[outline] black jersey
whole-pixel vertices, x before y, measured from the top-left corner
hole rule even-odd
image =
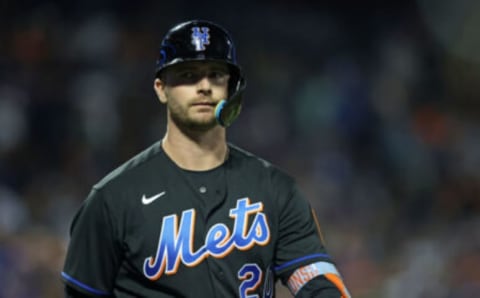
[[[294,293],[302,285],[302,281],[315,271],[319,274],[335,272],[333,264],[322,243],[311,208],[291,177],[265,161],[230,144],[228,158],[220,167],[206,172],[187,173],[176,165],[163,151],[161,144],[157,142],[121,166],[95,185],[73,220],[71,228],[71,239],[62,276],[66,284],[89,295],[126,297],[272,297],[275,279],[281,278]],[[288,279],[296,271],[296,279]]]

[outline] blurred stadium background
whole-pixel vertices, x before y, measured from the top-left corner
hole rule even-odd
[[[105,174],[143,148],[162,137],[165,126],[165,110],[156,100],[152,87],[153,70],[160,40],[170,26],[186,19],[203,18],[215,21],[229,29],[237,43],[239,59],[248,78],[244,110],[229,132],[229,140],[269,160],[294,175],[318,212],[329,251],[335,258],[354,298],[401,297],[472,298],[480,291],[480,2],[467,0],[343,1],[236,1],[232,2],[91,0],[77,1],[2,1],[0,8],[0,297],[62,297],[62,287],[59,276],[67,243],[70,220],[93,184]],[[283,288],[277,296],[290,297]]]

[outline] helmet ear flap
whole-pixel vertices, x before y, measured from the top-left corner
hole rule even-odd
[[[243,100],[243,92],[246,86],[246,80],[241,76],[240,76],[235,87],[234,93],[230,95],[228,99],[220,101],[217,105],[215,109],[215,116],[218,123],[223,126],[226,127],[230,126],[236,119],[239,115],[241,111]]]

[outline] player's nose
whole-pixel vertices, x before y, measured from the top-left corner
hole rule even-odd
[[[212,84],[210,80],[207,75],[203,75],[197,83],[197,92],[207,93],[211,93],[212,88]]]

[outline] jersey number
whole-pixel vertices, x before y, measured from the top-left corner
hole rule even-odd
[[[242,298],[259,298],[259,294],[248,294],[257,289],[257,287],[261,284],[262,272],[260,268],[257,264],[247,263],[238,271],[238,278],[243,281],[239,287],[239,296]]]

